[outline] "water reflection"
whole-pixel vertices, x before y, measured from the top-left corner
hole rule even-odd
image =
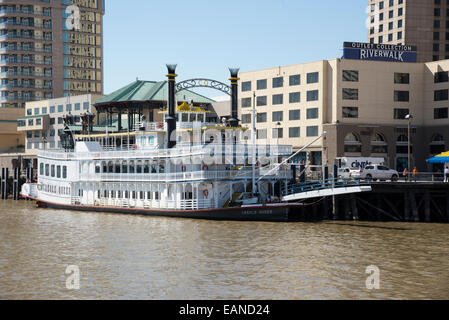
[[[30,202],[2,201],[0,211],[0,299],[265,299],[355,299],[359,298],[430,299],[449,299],[449,225],[431,224],[332,222],[314,223],[260,223],[220,222],[50,210],[37,208]],[[365,268],[370,265],[377,265],[381,271],[381,290],[370,291],[365,288]],[[81,273],[81,290],[69,291],[65,287],[67,265],[79,265]]]

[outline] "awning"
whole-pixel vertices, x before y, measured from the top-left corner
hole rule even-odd
[[[427,163],[449,163],[449,151],[440,154],[434,157],[427,160]]]

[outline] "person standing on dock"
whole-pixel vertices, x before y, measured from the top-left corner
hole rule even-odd
[[[449,165],[445,165],[444,172],[444,182],[449,182]]]
[[[403,173],[402,173],[406,182],[408,181],[408,169],[406,168],[404,168]]]
[[[418,171],[416,167],[417,166],[415,166],[412,172],[413,174],[413,178],[415,183],[417,180]]]

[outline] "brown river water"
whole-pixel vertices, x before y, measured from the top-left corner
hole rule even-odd
[[[0,201],[0,299],[316,299],[449,299],[449,224],[379,223],[375,222],[331,221],[316,223],[287,223],[223,222],[67,211],[36,208],[33,202]],[[78,291],[66,288],[66,268],[70,265],[78,266],[80,273]],[[367,289],[366,281],[370,274],[366,273],[366,268],[372,265],[379,267],[379,289]]]

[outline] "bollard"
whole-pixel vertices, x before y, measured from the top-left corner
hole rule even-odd
[[[14,200],[18,200],[19,198],[19,187],[20,171],[20,167],[19,169],[18,167],[14,169],[13,184],[13,198]]]
[[[2,168],[1,180],[2,190],[1,195],[1,199],[7,199],[8,197],[8,183],[9,169],[7,168]]]

